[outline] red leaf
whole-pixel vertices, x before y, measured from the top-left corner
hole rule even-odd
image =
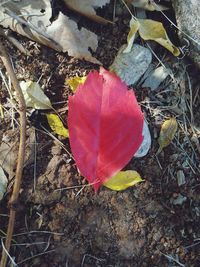
[[[77,165],[81,173],[90,183],[94,183],[93,187],[97,191],[101,184],[117,173],[128,163],[140,146],[143,140],[142,131],[144,118],[133,91],[128,89],[126,85],[122,82],[118,76],[102,68],[99,73],[95,71],[89,74],[84,84],[79,86],[75,94],[69,98],[69,103],[68,124],[71,149]]]

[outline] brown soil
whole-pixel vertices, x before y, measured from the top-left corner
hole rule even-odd
[[[156,267],[170,267],[174,266],[196,267],[200,266],[200,229],[199,182],[200,178],[199,167],[199,153],[196,147],[193,162],[186,164],[193,153],[184,134],[180,131],[179,142],[183,145],[183,149],[177,146],[175,142],[168,146],[157,158],[155,154],[158,148],[157,138],[162,117],[156,117],[147,106],[142,106],[149,123],[153,142],[151,150],[146,157],[132,160],[127,168],[137,170],[145,181],[131,188],[121,192],[112,191],[102,186],[98,194],[94,193],[92,187],[81,187],[87,183],[79,174],[73,161],[57,142],[47,135],[41,132],[41,127],[47,127],[43,114],[28,124],[36,126],[37,154],[36,164],[32,162],[26,165],[23,175],[23,182],[17,216],[14,236],[10,253],[19,266],[57,267],[61,266],[78,267],[100,266],[105,267],[143,267],[147,266]],[[65,121],[67,113],[61,109],[67,107],[67,101],[70,90],[65,84],[65,79],[74,75],[86,73],[99,67],[86,62],[71,58],[66,55],[36,44],[24,38],[16,36],[32,54],[28,57],[24,56],[19,52],[7,45],[15,67],[18,79],[30,79],[36,81],[40,78],[40,84],[44,86],[46,93]],[[127,23],[128,19],[121,19],[113,26],[103,26],[95,25],[94,29],[100,38],[98,51],[95,55],[107,69],[112,62],[120,46],[125,43],[128,30]],[[4,238],[8,220],[8,211],[6,207],[10,196],[10,190],[1,203],[0,212],[0,222],[1,236]],[[155,99],[154,93],[147,89],[136,88],[136,94],[140,102],[148,99]],[[179,187],[177,183],[177,170],[183,170],[186,178],[186,183]],[[5,103],[7,94],[2,82],[1,100]],[[180,195],[186,197],[185,201],[179,205],[174,202]],[[71,151],[67,140],[61,140],[69,152]],[[36,187],[34,190],[34,170],[36,166]],[[192,88],[196,93],[197,87],[196,77]],[[194,106],[195,111],[199,110],[199,99]],[[167,107],[170,101],[164,96],[166,101],[163,105]],[[4,127],[0,126],[1,135],[6,132]],[[194,78],[194,70],[191,66],[191,77]],[[11,125],[6,123],[7,131]],[[169,115],[171,111],[167,110],[165,114]],[[151,108],[159,108],[157,104]],[[187,138],[191,137],[190,131]],[[169,62],[172,57],[168,56]],[[197,112],[195,116],[199,119]]]

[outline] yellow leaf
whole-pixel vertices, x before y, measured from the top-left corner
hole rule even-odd
[[[143,181],[141,177],[138,172],[130,170],[126,171],[121,171],[114,176],[109,179],[108,181],[104,182],[104,184],[103,185],[110,189],[117,191],[125,190],[126,189],[131,186],[135,185],[136,183],[141,182]]]
[[[155,41],[170,51],[173,55],[178,56],[180,55],[180,50],[174,45],[173,45],[168,36],[164,28],[162,23],[160,22],[148,19],[138,19],[132,18],[130,21],[130,31],[127,38],[127,46],[125,50],[122,52],[126,53],[130,52],[136,35],[137,31],[142,39],[147,40],[151,40]]]
[[[155,41],[170,51],[173,55],[178,56],[180,55],[180,50],[174,45],[173,45],[168,36],[164,28],[162,23],[160,22],[148,19],[140,19],[138,20],[140,25],[138,32],[139,30],[139,34],[143,40],[153,40]]]
[[[6,191],[8,183],[8,180],[6,176],[2,167],[0,165],[0,201],[2,200],[3,196]]]
[[[140,25],[139,21],[132,17],[132,19],[130,21],[130,31],[127,37],[127,46],[124,50],[123,53],[129,53],[131,50],[133,43],[135,39],[136,34],[140,26]]]
[[[54,114],[48,114],[46,115],[47,117],[48,123],[52,130],[57,134],[64,137],[68,138],[69,136],[68,129],[65,128],[63,124],[58,115]]]
[[[159,138],[158,139],[159,146],[160,146],[158,151],[157,154],[159,154],[162,150],[162,149],[170,144],[174,137],[177,130],[178,126],[176,119],[177,118],[171,118],[167,120],[162,124]]]
[[[3,107],[0,103],[0,113],[1,119],[4,119],[4,116]]]
[[[66,82],[70,87],[70,88],[74,93],[79,85],[84,83],[87,77],[85,76],[81,77],[77,76],[76,77],[72,77],[72,78],[66,80]]]

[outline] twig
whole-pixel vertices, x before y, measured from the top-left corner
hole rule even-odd
[[[36,254],[21,261],[17,263],[17,265],[21,265],[23,263],[35,258],[45,255],[50,253],[55,252],[55,249],[54,249],[44,252]]]
[[[18,158],[16,172],[15,181],[12,194],[9,203],[10,209],[10,213],[5,244],[5,249],[3,249],[2,254],[1,262],[0,263],[0,267],[5,267],[6,265],[7,259],[7,255],[6,251],[9,253],[14,227],[16,214],[16,206],[18,199],[21,184],[23,167],[25,154],[26,132],[26,107],[23,94],[20,87],[13,68],[11,62],[11,61],[6,50],[4,46],[0,40],[0,57],[5,67],[10,78],[15,91],[16,91],[16,95],[18,100],[20,120],[20,138],[18,154]]]
[[[25,49],[23,45],[15,38],[12,35],[11,31],[7,29],[5,30],[1,28],[0,29],[0,35],[4,37],[22,53],[26,55],[27,55],[31,56],[30,55],[29,51]]]

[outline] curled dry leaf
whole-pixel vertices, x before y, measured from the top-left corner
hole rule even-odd
[[[71,56],[82,59],[84,59],[97,64],[101,64],[98,60],[91,55],[89,49],[96,51],[98,43],[97,36],[92,32],[84,28],[79,30],[76,22],[71,19],[60,12],[57,18],[51,23],[50,21],[52,14],[51,4],[49,0],[42,0],[44,1],[36,0],[33,1],[29,0],[22,0],[20,1],[5,1],[1,4],[0,13],[0,25],[5,28],[9,28],[35,41],[50,47],[58,51],[67,52]]]
[[[177,118],[171,118],[167,120],[162,124],[160,134],[158,140],[159,146],[160,146],[157,153],[158,155],[163,149],[163,148],[169,145],[173,139],[177,130],[178,126],[176,119]]]
[[[46,32],[47,27],[50,25],[50,19],[52,14],[51,5],[49,0],[42,0],[44,1],[36,0],[32,1],[28,0],[22,0],[17,2],[11,1],[5,1],[1,4],[0,13],[0,25],[6,28],[10,28],[10,29],[35,41],[46,45],[51,47],[56,50],[61,51],[60,45],[49,36]],[[26,27],[23,26],[26,25]]]
[[[110,178],[105,182],[102,184],[106,187],[113,190],[118,191],[124,190],[140,182],[144,181],[141,177],[139,173],[135,171],[131,170],[126,170],[128,171],[121,171],[114,176]]]
[[[140,25],[139,29],[139,33],[142,39],[147,40],[151,40],[155,41],[164,47],[172,53],[173,55],[178,56],[180,55],[180,50],[174,45],[173,45],[168,36],[164,28],[162,23],[160,22],[148,19],[143,19],[145,20],[140,19],[139,21]]]
[[[7,130],[3,135],[0,146],[0,165],[3,169],[8,175],[8,179],[10,180],[14,177],[18,155],[19,137],[19,133],[18,129],[14,129],[16,130]],[[25,156],[25,165],[30,164],[34,162],[35,144],[35,131],[33,128],[29,128],[27,131],[26,149]]]
[[[151,40],[155,41],[164,47],[172,53],[173,55],[178,56],[180,55],[180,51],[170,40],[164,28],[162,23],[160,22],[148,19],[138,19],[132,18],[130,22],[130,31],[127,38],[127,46],[123,53],[125,53],[129,52],[132,46],[135,39],[136,33],[138,32],[140,36],[143,40]]]
[[[139,21],[132,18],[130,21],[130,30],[127,37],[127,46],[124,50],[123,53],[129,53],[131,51],[134,41],[136,37],[136,35],[139,29],[140,25]]]
[[[99,8],[104,6],[109,3],[110,3],[110,0],[71,0],[64,0],[64,1],[68,8],[69,8],[91,19],[99,23],[101,23],[106,24],[111,22],[107,20],[102,17],[98,16],[95,11],[95,8]]]
[[[79,85],[74,95],[69,98],[68,126],[69,130],[69,138],[72,152],[78,168],[83,176],[92,184],[96,191],[104,181],[113,176],[123,168],[128,163],[140,146],[143,140],[142,132],[144,119],[140,108],[138,104],[133,91],[129,91],[126,85],[113,73],[107,71],[102,68],[99,73],[95,71],[89,74],[84,84]]]
[[[68,17],[61,13],[59,13],[59,15],[57,19],[47,28],[47,32],[54,40],[58,40],[63,52],[68,52],[69,55],[80,59],[84,59],[96,64],[101,64],[96,58],[92,57],[91,52],[90,54],[89,47],[92,51],[96,51],[98,44],[97,36],[95,34],[88,30],[84,28],[78,29],[76,22],[68,18]]]
[[[52,109],[52,106],[50,101],[48,97],[46,96],[38,83],[30,81],[24,82],[26,81],[19,82],[24,96],[25,102],[27,107],[30,107],[36,109]]]

